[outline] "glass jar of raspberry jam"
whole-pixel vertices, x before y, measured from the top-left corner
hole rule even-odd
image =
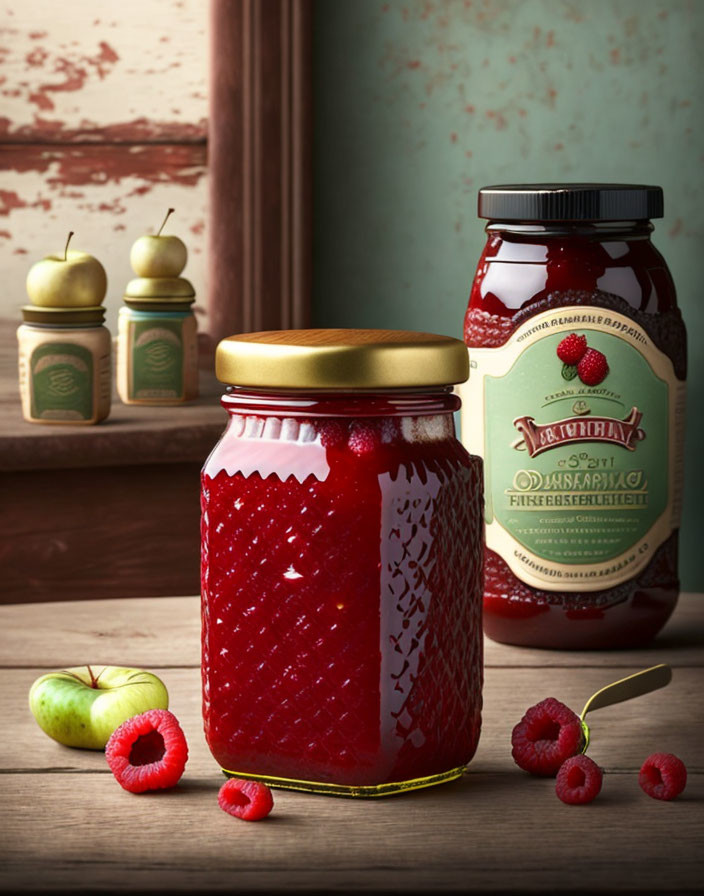
[[[222,402],[230,418],[225,433],[204,466],[202,477],[202,666],[205,733],[211,751],[226,775],[262,780],[275,786],[353,796],[377,796],[436,784],[458,777],[475,752],[480,730],[482,667],[481,596],[482,554],[482,503],[481,460],[470,457],[455,436],[453,414],[460,404],[451,387],[468,376],[467,352],[461,341],[441,336],[395,331],[311,330],[256,333],[228,338],[219,343],[216,356],[217,377],[229,385]]]
[[[488,219],[488,239],[473,282],[463,330],[471,361],[470,383],[463,387],[463,443],[486,460],[486,530],[484,628],[491,638],[508,643],[557,648],[633,647],[654,637],[670,616],[678,597],[677,544],[681,500],[686,336],[668,267],[650,239],[652,218],[662,216],[662,192],[659,187],[591,184],[542,184],[486,187],[479,194],[479,216]]]

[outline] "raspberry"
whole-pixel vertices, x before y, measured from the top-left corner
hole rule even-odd
[[[347,437],[347,427],[342,423],[338,421],[328,421],[323,423],[320,429],[320,439],[321,443],[324,448],[332,448],[341,447],[344,443]]]
[[[575,333],[571,333],[558,344],[556,351],[558,357],[566,364],[572,366],[578,364],[584,355],[587,349],[587,341],[586,336],[579,336]]]
[[[232,778],[225,782],[220,789],[218,796],[218,803],[221,809],[229,814],[244,820],[255,821],[262,819],[270,813],[273,807],[273,799],[270,789],[263,783]]]
[[[556,793],[562,802],[573,805],[589,803],[597,796],[601,789],[603,774],[601,768],[591,759],[584,755],[576,755],[566,760],[559,769],[556,780]]]
[[[170,788],[176,785],[183,773],[188,756],[188,748],[184,734],[175,716],[167,710],[154,709],[128,719],[115,730],[108,741],[105,751],[107,762],[115,777],[123,788],[133,793]]]
[[[608,363],[604,354],[594,349],[587,349],[584,355],[577,365],[577,373],[584,384],[592,386],[600,384],[605,378],[609,371]]]
[[[577,753],[582,745],[582,729],[579,717],[566,706],[554,698],[548,698],[528,709],[522,719],[514,728],[512,734],[512,756],[519,767],[533,774],[543,776],[554,776],[566,760]]]
[[[685,788],[687,777],[687,771],[683,762],[673,754],[665,753],[654,753],[647,758],[640,769],[639,778],[639,783],[644,792],[652,798],[669,801],[678,796]]]
[[[351,428],[348,444],[353,453],[359,456],[364,456],[373,453],[377,448],[379,444],[379,435],[376,428],[372,425],[367,423],[354,423]]]

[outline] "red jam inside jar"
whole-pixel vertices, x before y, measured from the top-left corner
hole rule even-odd
[[[423,369],[408,374],[411,387],[397,385],[404,374],[359,372],[370,351],[376,360],[394,349],[400,337],[384,331],[290,331],[276,336],[288,342],[273,367],[285,366],[288,382],[297,386],[298,369],[287,350],[301,340],[315,368],[301,375],[299,388],[281,389],[273,368],[252,377],[250,361],[241,362],[241,342],[225,340],[229,367],[217,375],[233,385],[222,400],[230,419],[224,435],[206,463],[202,476],[202,663],[205,734],[212,753],[226,774],[260,779],[277,786],[348,795],[382,795],[457,778],[476,750],[480,728],[482,668],[481,615],[482,524],[481,460],[469,456],[454,435],[453,413],[460,404],[448,385],[461,362],[453,345],[445,375],[433,369],[429,387],[416,385]],[[328,369],[319,363],[319,342],[334,352],[351,347],[362,354],[326,389]],[[255,355],[263,344],[251,333],[244,347]],[[445,350],[459,341],[438,337]]]
[[[482,406],[486,423],[483,438],[463,432],[464,445],[487,459],[487,507],[496,510],[496,525],[487,515],[487,546],[485,555],[484,630],[494,641],[555,648],[614,648],[635,646],[654,638],[674,609],[679,591],[677,563],[686,336],[668,266],[651,241],[651,217],[662,216],[661,188],[602,185],[526,185],[488,188],[480,192],[480,216],[489,219],[486,246],[479,261],[463,326],[475,383],[473,400],[463,391],[463,414],[473,418]],[[561,362],[557,348],[572,333],[602,354],[590,369]],[[500,429],[506,438],[512,425],[531,437],[514,443],[525,459],[510,461],[511,441],[497,442]],[[532,377],[533,401],[511,402],[500,389],[528,392]],[[499,511],[510,499],[517,508],[498,521]],[[660,481],[668,483],[669,493],[658,497],[652,493]],[[659,405],[652,404],[655,391],[665,396]],[[656,502],[667,509],[655,520]],[[640,487],[626,491],[640,474]],[[596,531],[598,514],[603,513],[600,533]],[[535,509],[518,503],[533,500]],[[531,360],[520,342],[534,353]],[[505,423],[494,423],[504,413]]]

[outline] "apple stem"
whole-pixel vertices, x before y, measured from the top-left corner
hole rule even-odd
[[[86,667],[89,673],[91,680],[91,687],[98,689],[98,679],[94,675],[93,671],[88,664]]]
[[[72,232],[69,232],[65,246],[64,257],[63,261],[67,261],[67,255],[69,244],[74,234],[73,230]]]
[[[160,236],[163,229],[170,215],[174,212],[174,208],[169,208],[163,221],[156,235]]]

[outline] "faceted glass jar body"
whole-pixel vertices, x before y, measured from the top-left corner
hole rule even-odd
[[[202,663],[205,734],[212,753],[225,772],[290,787],[356,795],[378,795],[456,778],[475,752],[480,728],[482,666],[481,614],[482,520],[481,460],[469,456],[455,437],[452,413],[459,401],[445,389],[377,394],[266,394],[231,389],[222,401],[230,416],[228,428],[206,463],[202,476]]]
[[[488,240],[477,267],[464,324],[464,337],[472,359],[472,349],[504,347],[514,332],[532,318],[554,310],[588,306],[627,318],[639,326],[673,365],[675,377],[683,384],[686,372],[686,338],[672,280],[664,259],[650,241],[650,222],[625,222],[530,224],[491,222],[487,228]],[[591,648],[633,646],[651,639],[662,627],[676,605],[679,588],[677,568],[677,529],[655,551],[649,563],[634,578],[602,590],[564,591],[531,587],[515,575],[500,554],[487,548],[485,559],[484,623],[486,634],[498,641],[544,647]],[[583,450],[575,464],[589,452]]]

